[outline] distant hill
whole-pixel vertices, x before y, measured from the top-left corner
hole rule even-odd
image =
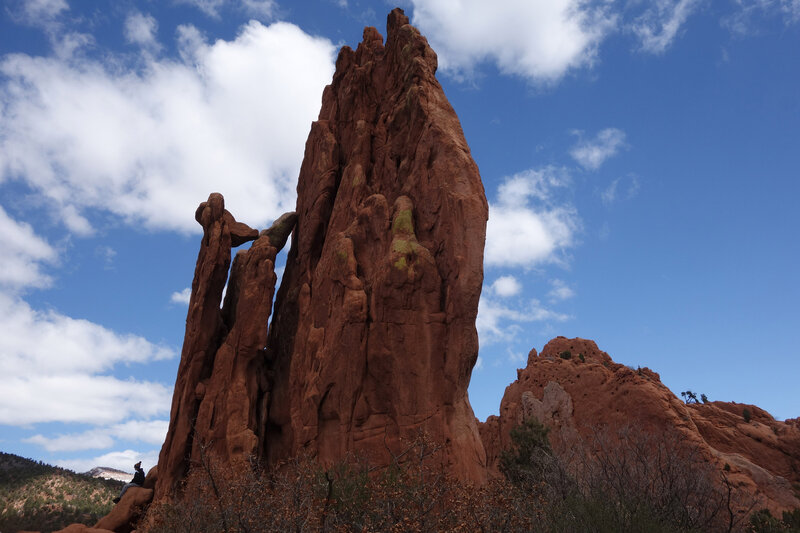
[[[107,514],[113,506],[112,500],[118,493],[124,482],[92,477],[17,456],[0,452],[0,532],[12,532],[21,529],[48,531],[58,530],[76,522],[90,524]]]
[[[131,481],[134,475],[135,474],[112,468],[99,466],[92,469],[82,474],[90,477],[107,479],[119,481],[126,483]]]

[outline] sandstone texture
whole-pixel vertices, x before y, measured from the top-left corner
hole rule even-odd
[[[338,57],[334,79],[324,92],[321,113],[311,129],[298,182],[297,223],[281,288],[278,293],[268,347],[275,366],[264,445],[267,457],[274,462],[307,451],[326,464],[343,458],[348,452],[357,452],[378,463],[386,463],[421,430],[443,444],[446,467],[460,479],[485,480],[485,454],[466,393],[478,348],[475,320],[483,276],[482,263],[488,208],[478,170],[471,157],[458,120],[435,77],[437,56],[399,8],[388,16],[386,43],[375,28],[366,28],[356,51],[344,46]]]
[[[110,513],[98,521],[93,528],[101,530],[109,530],[118,533],[130,533],[138,520],[144,513],[147,507],[153,498],[154,492],[152,489],[148,489],[136,487],[132,487],[127,490],[120,501],[112,509]]]
[[[214,193],[197,208],[195,218],[202,225],[204,233],[197,261],[186,324],[186,332],[174,392],[168,433],[160,454],[156,487],[157,498],[167,497],[176,493],[191,464],[200,464],[205,454],[225,458],[245,457],[258,454],[257,428],[265,419],[264,405],[259,403],[268,389],[265,355],[268,319],[270,315],[275,284],[274,262],[278,250],[272,242],[285,242],[295,218],[290,215],[282,217],[274,227],[261,233],[236,220],[225,208],[222,195]],[[255,240],[252,246],[237,253],[231,268],[231,248]],[[228,286],[223,304],[221,299],[227,281]]]
[[[559,337],[547,343],[540,355],[532,349],[526,368],[518,371],[518,379],[507,387],[501,403],[499,416],[491,416],[480,428],[489,464],[496,467],[500,451],[511,444],[510,429],[529,417],[533,417],[551,428],[551,440],[557,452],[565,453],[557,448],[589,441],[593,432],[603,427],[612,430],[632,427],[661,439],[673,433],[683,442],[697,446],[707,460],[716,463],[721,470],[727,465],[726,475],[737,489],[757,498],[757,508],[766,507],[777,513],[800,506],[797,487],[800,480],[800,432],[795,424],[776,421],[766,412],[756,407],[732,403],[685,404],[660,382],[658,374],[646,368],[635,369],[616,363],[591,340]],[[749,424],[742,418],[745,407],[752,413]]]

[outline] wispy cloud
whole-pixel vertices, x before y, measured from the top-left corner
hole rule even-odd
[[[519,306],[506,305],[498,302],[489,296],[483,295],[480,300],[476,326],[482,347],[497,342],[508,342],[514,339],[521,330],[521,325],[525,323],[554,321],[561,322],[570,319],[568,315],[545,308],[538,299],[532,299]]]
[[[4,209],[0,206],[0,255],[0,286],[8,290],[16,290],[28,287],[48,287],[53,279],[42,271],[43,264],[53,264],[57,258],[57,251],[46,241],[37,235],[29,224],[16,221],[9,216]]]
[[[655,0],[649,4],[649,8],[631,24],[631,29],[639,38],[641,49],[646,52],[657,54],[664,53],[670,46],[678,34],[680,29],[699,4],[699,0]]]
[[[126,422],[105,427],[88,430],[80,433],[62,434],[50,438],[40,434],[24,439],[25,442],[40,446],[50,452],[74,451],[111,448],[117,439],[123,439],[127,441],[141,442],[154,445],[160,445],[164,442],[169,424],[168,420],[131,420]]]
[[[561,301],[575,297],[575,291],[571,288],[563,281],[559,279],[554,279],[550,281],[552,289],[547,294],[550,301],[553,302]]]
[[[593,138],[586,140],[581,140],[571,149],[570,154],[576,162],[588,170],[597,170],[605,161],[619,152],[619,150],[626,146],[625,140],[626,136],[624,132],[616,128],[607,128],[602,130]],[[576,134],[580,136],[583,133],[578,131]]]
[[[158,26],[156,19],[150,15],[137,12],[132,12],[127,17],[124,24],[124,34],[125,38],[128,43],[137,45],[143,48],[154,52],[159,50],[161,46],[156,37]]]
[[[91,458],[85,459],[79,459],[61,460],[55,461],[55,465],[81,473],[98,466],[108,467],[123,471],[132,472],[134,464],[141,461],[143,469],[147,471],[158,462],[159,449],[142,452],[129,449],[121,451],[115,451]]]

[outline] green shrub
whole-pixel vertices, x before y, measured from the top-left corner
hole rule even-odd
[[[570,350],[567,350],[563,351],[559,354],[561,358],[567,360],[571,359],[572,355]]]
[[[745,408],[743,411],[742,415],[745,422],[745,423],[749,423],[751,420],[751,412],[749,409]]]

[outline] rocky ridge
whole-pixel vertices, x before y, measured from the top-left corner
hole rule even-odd
[[[591,340],[557,337],[546,344],[541,353],[531,350],[526,368],[518,370],[518,379],[507,387],[501,403],[499,416],[490,416],[481,426],[481,434],[487,453],[487,463],[496,470],[500,451],[511,444],[510,429],[531,416],[551,428],[551,439],[556,447],[561,443],[573,447],[590,441],[597,428],[614,431],[632,428],[660,439],[673,434],[682,442],[697,447],[707,461],[717,465],[738,491],[754,497],[756,508],[767,507],[776,514],[800,506],[800,429],[792,421],[780,422],[758,407],[727,402],[685,403],[661,383],[659,375],[647,368],[634,369],[615,362]],[[744,410],[750,411],[750,421],[745,421]]]

